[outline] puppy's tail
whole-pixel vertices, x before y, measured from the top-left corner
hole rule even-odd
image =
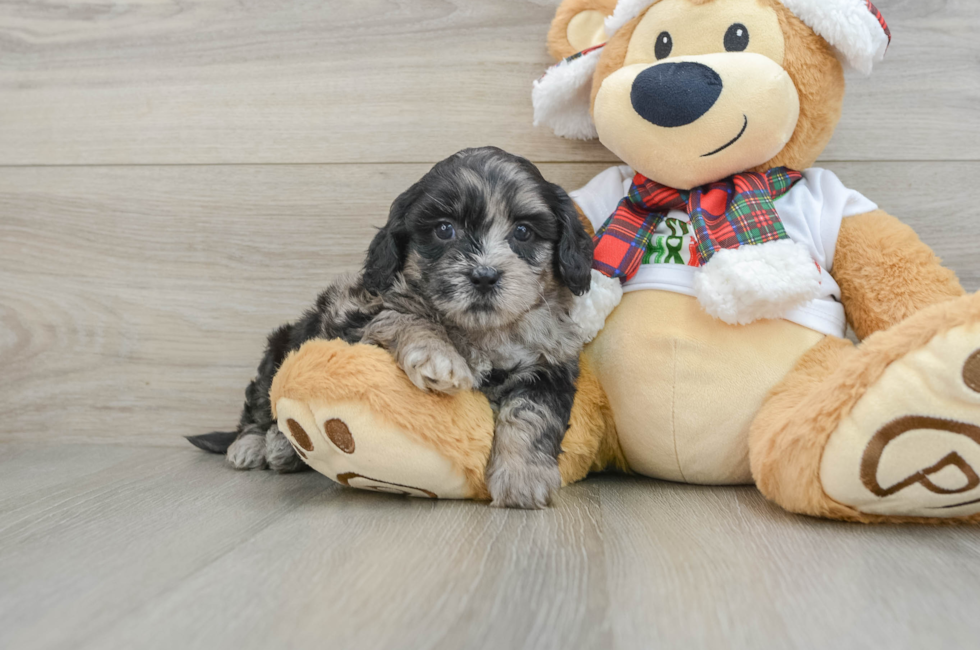
[[[214,432],[198,435],[185,437],[191,444],[203,450],[217,454],[225,454],[228,449],[238,436],[238,432]]]

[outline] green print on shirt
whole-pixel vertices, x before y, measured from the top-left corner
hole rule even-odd
[[[683,256],[683,251],[686,245],[685,236],[691,233],[690,222],[668,217],[664,221],[664,225],[668,228],[671,234],[659,234],[655,232],[642,259],[641,264],[671,264],[688,265]],[[658,226],[657,231],[662,230]]]

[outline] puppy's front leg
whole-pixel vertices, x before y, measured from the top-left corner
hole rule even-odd
[[[536,370],[530,378],[507,390],[501,400],[496,422],[491,454],[486,473],[486,482],[494,506],[533,509],[543,508],[551,502],[551,493],[562,485],[558,462],[562,441],[569,422],[573,402],[578,369],[574,363],[564,367],[549,367]]]
[[[413,383],[421,389],[451,394],[474,387],[474,378],[466,360],[457,351],[442,326],[415,315],[386,310],[375,317],[365,330],[363,342],[377,344],[389,351]]]

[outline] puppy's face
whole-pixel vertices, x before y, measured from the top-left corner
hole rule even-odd
[[[545,181],[530,162],[494,148],[466,150],[440,163],[394,203],[388,223],[372,243],[365,269],[367,288],[381,292],[390,286],[398,272],[445,318],[466,329],[504,327],[544,301],[553,301],[563,292],[583,293],[589,287],[592,245],[567,195],[558,187]]]

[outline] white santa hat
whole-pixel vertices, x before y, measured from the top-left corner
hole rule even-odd
[[[832,46],[845,66],[869,75],[875,63],[882,60],[890,43],[891,35],[885,19],[870,0],[780,0],[784,6]],[[554,66],[541,78],[535,82],[532,94],[535,115],[534,124],[550,126],[558,136],[576,139],[590,139],[598,137],[590,115],[591,83],[603,46],[600,45],[568,58]],[[612,14],[605,19],[605,31],[609,38],[657,0],[619,0]]]

